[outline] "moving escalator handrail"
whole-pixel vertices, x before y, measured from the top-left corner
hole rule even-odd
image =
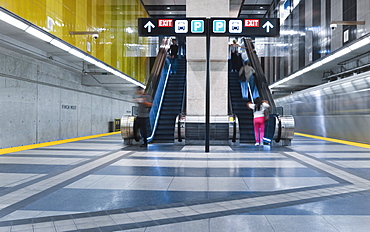
[[[228,114],[231,115],[232,115],[233,119],[233,131],[232,142],[236,142],[237,130],[237,126],[236,119],[237,115],[233,113],[235,112],[233,110],[232,103],[230,89],[229,87],[228,92]]]
[[[233,115],[233,110],[231,97],[230,88],[228,88],[228,113],[229,115]]]
[[[149,143],[153,138],[158,120],[158,113],[160,110],[161,103],[159,98],[164,94],[157,91],[163,91],[164,79],[165,78],[167,79],[168,75],[164,74],[164,68],[167,67],[166,64],[168,64],[167,53],[171,39],[167,38],[162,40],[159,50],[149,77],[146,83],[145,94],[150,95],[153,100],[153,104],[150,110],[149,117],[149,122],[152,133],[148,138]]]
[[[268,101],[271,107],[272,113],[277,113],[275,103],[269,88],[261,65],[257,55],[254,47],[253,44],[250,39],[243,38],[244,43],[246,48],[247,55],[250,61],[251,65],[255,70],[256,71],[255,80],[256,85],[259,93],[263,99]]]
[[[153,97],[154,97],[158,85],[159,79],[165,64],[170,43],[171,40],[168,38],[166,38],[162,40],[159,50],[149,77],[147,81],[146,86],[145,93]]]

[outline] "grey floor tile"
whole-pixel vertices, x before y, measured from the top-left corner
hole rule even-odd
[[[156,190],[160,190],[164,191],[167,190],[172,181],[174,177],[162,177],[164,176],[158,177],[153,177],[155,176],[150,177],[144,176],[140,176],[142,177],[137,178],[131,185],[126,188],[129,190],[152,190],[152,191]]]
[[[114,214],[110,215],[113,220],[118,224],[126,224],[135,223],[133,219],[126,214]]]
[[[265,216],[260,216],[252,215],[254,216],[242,215],[233,215],[231,216],[215,218],[210,219],[210,232],[225,231],[232,231],[255,232],[259,231],[268,232],[276,232],[272,227],[268,221]]]
[[[139,229],[131,229],[127,230],[115,231],[116,232],[147,232],[146,228],[141,228]]]
[[[173,231],[180,232],[190,232],[188,231],[195,232],[204,232],[209,231],[208,219],[204,220],[202,220],[186,222],[171,224],[159,226],[147,227],[145,231],[146,232],[175,232]]]
[[[28,224],[24,225],[16,225],[11,227],[11,230],[15,232],[27,230],[32,231],[33,229],[33,225],[31,224]]]
[[[229,178],[225,177],[211,177],[213,178],[208,178],[209,186],[209,191],[250,191],[250,190],[243,179],[244,178],[238,177]]]
[[[82,223],[76,224],[76,227],[80,230],[85,229],[89,229],[99,227],[94,223],[88,222],[90,223]]]
[[[68,231],[72,231],[77,230],[77,227],[74,225],[59,225],[61,226],[57,226],[55,227],[57,231],[58,232]]]
[[[55,227],[45,227],[43,228],[34,228],[33,232],[57,232]]]
[[[8,227],[0,227],[0,232],[10,232],[11,228],[11,226],[6,226]]]
[[[325,220],[326,220],[338,230],[338,231],[343,232],[349,231],[364,232],[368,232],[370,227],[370,215],[331,215],[327,216],[323,216]]]
[[[322,216],[306,215],[266,215],[267,218],[276,232],[291,231],[295,231],[316,232],[338,232],[333,225],[326,220]]]
[[[207,177],[175,177],[170,185],[168,189],[170,191],[206,191],[208,190],[207,183]]]

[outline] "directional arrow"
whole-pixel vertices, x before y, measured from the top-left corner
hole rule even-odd
[[[148,28],[148,33],[150,33],[152,28],[155,28],[155,25],[150,21],[148,21],[144,26],[144,28]]]
[[[267,21],[262,27],[262,28],[266,28],[266,32],[269,33],[270,32],[270,28],[274,28],[273,23],[272,25],[270,21]]]

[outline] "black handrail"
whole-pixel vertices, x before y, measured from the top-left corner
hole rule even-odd
[[[273,98],[267,83],[264,72],[257,55],[253,44],[250,39],[243,38],[244,43],[246,48],[247,55],[250,61],[252,67],[255,69],[256,73],[255,77],[255,81],[258,91],[260,95],[263,100],[267,100],[269,102],[270,108],[272,111],[272,113],[277,113],[276,106]]]
[[[182,142],[181,131],[181,118],[183,114],[181,113],[180,113],[177,118],[178,118],[177,125],[178,123],[177,127],[178,125],[177,129],[178,137],[178,142]]]
[[[153,97],[154,97],[158,84],[160,75],[161,75],[162,70],[166,61],[168,49],[169,49],[169,45],[171,41],[172,40],[168,38],[164,38],[161,43],[159,50],[149,77],[146,86],[145,93]]]
[[[231,115],[232,115],[233,119],[233,133],[232,142],[236,142],[236,117],[237,117],[235,113],[234,115],[232,104],[231,97],[230,88],[228,88],[228,114]]]
[[[185,80],[184,89],[182,103],[181,110],[181,114],[186,115],[186,102],[187,104],[186,97],[186,85],[187,87],[186,82]]]
[[[233,110],[231,98],[230,88],[228,88],[228,114],[231,115],[233,114]]]
[[[236,142],[236,114],[232,114],[233,116],[233,133],[232,142]]]

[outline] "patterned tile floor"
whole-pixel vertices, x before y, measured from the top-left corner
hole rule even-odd
[[[268,146],[257,148],[252,145],[243,145],[239,147],[211,146],[208,153],[204,153],[204,146],[174,146],[170,144],[150,144],[147,150],[134,146],[124,146],[119,135],[115,134],[103,137],[0,155],[0,231],[43,231],[133,231],[137,232],[158,231],[275,231],[341,231],[370,231],[370,149],[363,148],[299,136],[295,136],[290,147]]]

